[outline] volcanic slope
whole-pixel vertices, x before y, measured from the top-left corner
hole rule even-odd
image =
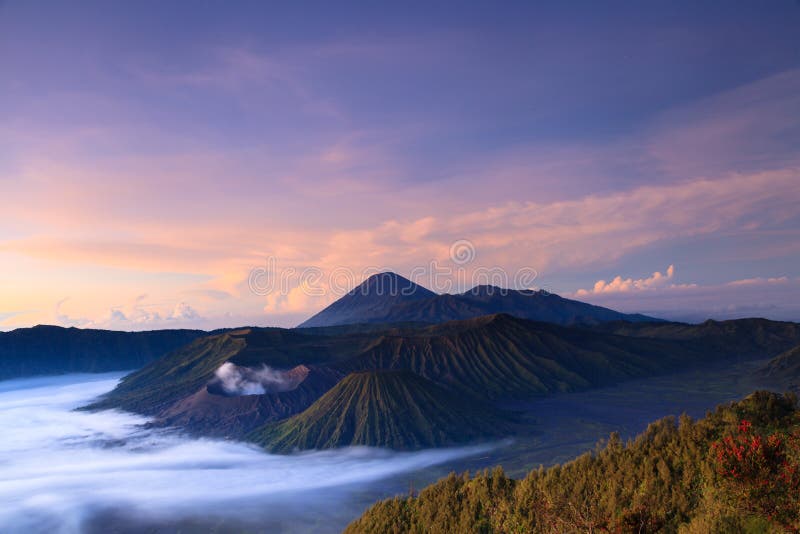
[[[506,423],[484,405],[458,397],[434,383],[408,371],[367,371],[350,374],[303,412],[282,422],[265,426],[250,435],[250,439],[275,452],[290,452],[295,450],[331,448],[355,445],[366,445],[405,450],[444,446],[497,436],[507,429]]]

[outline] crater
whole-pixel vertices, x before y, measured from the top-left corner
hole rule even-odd
[[[272,368],[264,364],[260,367],[251,367],[239,366],[226,361],[215,373],[214,378],[207,384],[207,391],[212,394],[221,395],[230,397],[239,396],[272,394],[291,391],[297,388],[307,377],[310,369],[304,365],[299,365],[293,368],[284,370]]]

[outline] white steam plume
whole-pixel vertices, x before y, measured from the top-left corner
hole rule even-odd
[[[216,382],[228,395],[258,395],[292,390],[301,382],[304,377],[291,372],[274,369],[264,365],[260,368],[241,367],[226,361],[215,373]]]

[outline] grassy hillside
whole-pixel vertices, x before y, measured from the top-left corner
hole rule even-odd
[[[355,445],[381,446],[396,449],[415,449],[448,445],[494,436],[506,429],[506,424],[484,406],[458,398],[435,384],[408,371],[369,371],[350,374],[303,412],[285,421],[267,426],[252,433],[249,438],[274,452],[290,452],[294,450],[331,448]]]
[[[522,480],[507,479],[501,468],[472,477],[452,475],[422,490],[417,497],[400,497],[377,503],[346,529],[347,533],[417,533],[504,532],[533,533],[594,532],[682,532],[689,533],[728,532],[796,532],[800,525],[800,420],[796,397],[759,392],[737,403],[721,407],[701,420],[666,418],[651,424],[643,434],[624,445],[614,434],[605,445],[564,465],[533,470]]]
[[[226,361],[241,351],[246,343],[244,337],[233,332],[215,335],[198,339],[193,342],[170,353],[164,357],[125,377],[114,390],[86,408],[91,409],[117,408],[147,415],[153,415],[166,408],[176,401],[201,389],[212,379],[216,370]]]
[[[408,369],[429,379],[483,398],[516,398],[558,392],[573,391],[679,368],[700,355],[689,347],[678,347],[662,340],[626,337],[524,320],[505,315],[492,315],[469,320],[447,323],[397,335],[384,335],[372,348],[336,366],[347,371],[373,369]]]
[[[18,329],[8,332],[0,332],[0,380],[37,375],[73,373],[94,373],[134,369],[139,368],[171,351],[207,334],[206,332],[194,330],[166,330],[139,332],[126,332],[90,329],[66,328],[54,326],[38,326],[31,328]]]

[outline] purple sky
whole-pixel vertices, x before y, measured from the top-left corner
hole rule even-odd
[[[441,292],[465,289],[483,273],[505,273],[507,285],[538,287],[611,307],[687,320],[751,316],[800,320],[800,4],[794,0],[739,2],[578,2],[394,3],[298,3],[292,7],[264,2],[0,2],[0,329],[44,323],[126,329],[296,324],[375,270],[393,269]],[[279,282],[271,292],[251,288],[255,276],[267,267]],[[475,254],[465,263],[454,262],[450,250],[463,239]]]

